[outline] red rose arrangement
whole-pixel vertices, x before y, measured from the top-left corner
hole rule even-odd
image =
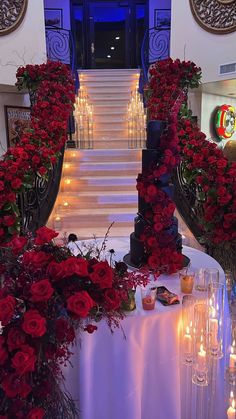
[[[203,209],[201,218],[197,220],[202,232],[200,239],[203,244],[216,246],[235,243],[236,233],[236,217],[235,213],[236,205],[236,163],[228,161],[216,144],[207,140],[206,136],[199,128],[196,121],[192,116],[191,112],[187,107],[186,101],[184,101],[176,116],[174,123],[172,127],[176,131],[177,141],[177,150],[178,160],[180,157],[184,168],[185,179],[187,183],[195,182],[198,186],[198,200]],[[156,63],[150,70],[150,81],[148,86],[150,93],[148,104],[150,119],[157,120],[165,120],[167,115],[173,114],[172,109],[175,97],[179,89],[194,88],[198,87],[201,76],[201,70],[193,62],[181,62],[178,60],[167,59]],[[166,135],[167,144],[173,142]],[[165,170],[158,168],[158,172]]]
[[[51,240],[58,235],[53,230],[43,227],[36,231],[36,237],[25,237],[20,246],[18,240],[10,242],[10,247],[0,261],[2,284],[0,290],[0,319],[2,326],[2,333],[0,337],[0,416],[7,419],[46,418],[70,419],[77,417],[73,402],[63,393],[58,384],[62,380],[61,365],[66,363],[70,356],[71,345],[75,340],[76,330],[91,332],[97,331],[98,321],[105,318],[111,330],[119,326],[120,320],[124,318],[123,302],[127,302],[129,290],[133,289],[138,285],[147,285],[148,276],[140,272],[129,273],[125,264],[119,261],[112,268],[106,260],[99,260],[94,257],[73,257],[67,248],[56,246]]]
[[[34,185],[35,173],[44,178],[58,159],[62,147],[65,143],[67,139],[67,120],[73,108],[74,98],[74,85],[72,76],[70,70],[66,65],[59,62],[48,62],[41,65],[28,65],[25,67],[20,67],[17,72],[17,85],[19,89],[26,88],[35,94],[36,101],[32,107],[30,128],[23,133],[19,141],[14,148],[9,148],[0,163],[0,243],[7,242],[11,238],[17,241],[16,237],[20,230],[20,215],[17,203],[17,194],[23,192]],[[19,247],[21,244],[22,239],[19,239]]]
[[[163,177],[170,178],[173,171],[180,162],[180,152],[179,139],[177,134],[178,120],[178,115],[182,105],[186,100],[187,87],[197,87],[199,82],[201,73],[199,68],[192,62],[183,62],[169,58],[158,62],[151,66],[149,73],[150,77],[147,89],[149,93],[148,105],[148,114],[150,120],[157,120],[166,121],[166,128],[161,135],[160,144],[160,150],[162,157],[155,167],[151,167],[137,179],[137,187],[140,196],[145,202],[149,204],[149,210],[145,213],[146,227],[140,239],[145,243],[145,251],[148,257],[147,262],[149,268],[157,272],[173,273],[182,268],[183,258],[177,247],[176,240],[176,232],[171,230],[175,208],[175,204],[169,196],[167,192],[160,187]]]

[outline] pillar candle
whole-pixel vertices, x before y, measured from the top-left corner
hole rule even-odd
[[[198,369],[200,371],[204,371],[206,367],[206,352],[203,348],[203,347],[202,343],[200,346],[200,350],[197,355],[197,359]]]
[[[228,419],[235,419],[236,415],[235,402],[234,398],[230,407],[229,407],[227,411],[227,415]]]
[[[218,346],[218,320],[215,318],[211,318],[210,321],[210,329],[211,337],[210,342],[211,340],[211,346],[214,347]]]
[[[187,353],[191,353],[192,351],[192,337],[189,332],[189,327],[187,327],[186,330],[186,334],[184,336],[184,352]]]

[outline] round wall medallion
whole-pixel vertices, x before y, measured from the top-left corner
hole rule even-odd
[[[222,140],[229,139],[233,134],[235,130],[236,126],[236,121],[235,108],[230,105],[228,105],[224,104],[217,109],[216,114],[215,121],[215,125],[216,133],[219,139]]]
[[[190,4],[192,13],[195,19],[200,26],[204,29],[212,33],[223,34],[231,32],[236,31],[236,0],[190,0]]]
[[[27,7],[28,0],[2,0],[1,2],[0,21],[0,35],[5,35],[15,30],[23,20]]]

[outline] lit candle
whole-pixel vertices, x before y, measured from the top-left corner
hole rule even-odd
[[[210,318],[210,326],[211,342],[211,346],[213,347],[217,347],[218,345],[218,321],[215,317],[216,313],[216,311],[213,306],[212,309],[212,318]]]
[[[235,402],[235,401],[233,398],[231,405],[228,409],[227,411],[227,415],[228,419],[235,419],[236,415]]]
[[[234,353],[235,345],[235,341],[233,341],[233,343],[231,347],[231,352],[229,360],[229,367],[232,368],[236,368],[236,354]]]
[[[203,344],[200,345],[200,350],[197,355],[197,358],[198,370],[202,372],[205,370],[206,366],[206,352],[203,348]]]
[[[190,335],[190,331],[189,327],[186,327],[186,334],[184,336],[184,352],[187,353],[191,353],[192,351],[192,336]]]

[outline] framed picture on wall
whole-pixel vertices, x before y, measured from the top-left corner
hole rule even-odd
[[[154,24],[155,28],[159,28],[166,29],[170,28],[171,22],[171,10],[169,9],[154,9]]]
[[[62,9],[52,9],[46,8],[44,9],[45,21],[45,26],[47,27],[54,26],[52,27],[62,28],[63,26],[63,16]]]
[[[8,147],[14,147],[19,141],[23,132],[30,126],[30,108],[28,107],[14,106],[6,106],[4,107],[5,111],[6,130],[7,136],[7,143]]]

